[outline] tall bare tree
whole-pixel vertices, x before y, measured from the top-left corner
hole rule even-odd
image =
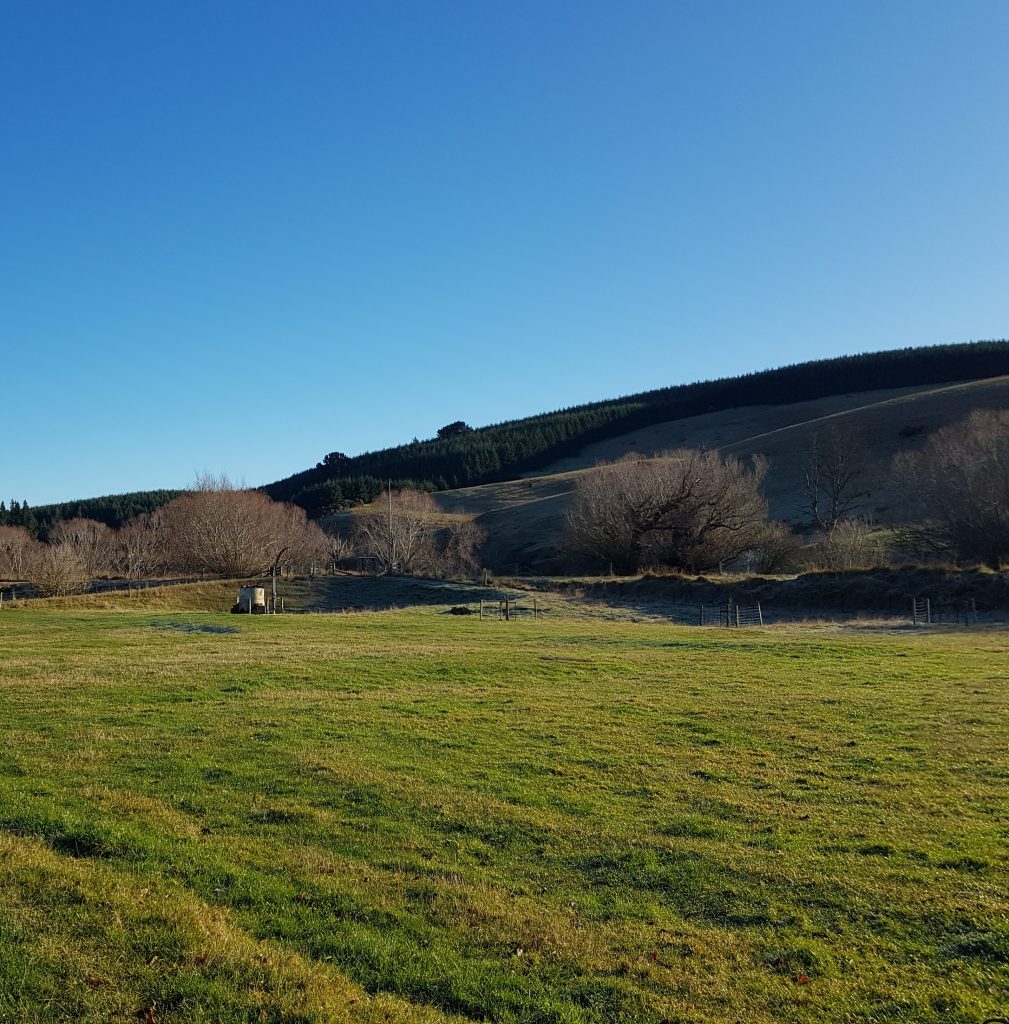
[[[166,535],[163,516],[160,509],[136,517],[123,525],[113,536],[111,544],[111,563],[114,570],[124,578],[130,580],[139,580],[151,577],[166,567],[167,558]]]
[[[0,526],[0,578],[12,581],[18,581],[26,579],[27,568],[33,552],[38,547],[38,543],[24,527]]]
[[[864,456],[864,440],[857,431],[832,426],[826,430],[814,433],[802,462],[806,502],[804,508],[814,523],[830,533],[841,520],[851,518],[861,507],[869,492],[865,488],[866,462]]]
[[[78,517],[56,523],[49,535],[50,544],[60,548],[65,553],[71,551],[75,552],[75,560],[81,564],[90,580],[110,569],[110,563],[112,532],[106,524],[94,520]]]
[[[756,459],[749,468],[733,458],[723,459],[716,452],[682,449],[645,460],[631,455],[581,476],[567,519],[568,544],[575,553],[629,573],[646,564],[664,564],[687,569],[707,569],[733,559],[755,544],[766,522],[767,506],[759,487],[767,468],[763,459]]]
[[[1009,563],[1009,409],[977,410],[963,421],[940,429],[929,436],[923,448],[915,452],[902,453],[895,458],[895,472],[903,482],[910,513],[919,518],[926,533],[961,560],[981,562],[996,569]]]

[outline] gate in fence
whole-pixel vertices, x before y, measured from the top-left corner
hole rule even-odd
[[[520,604],[517,600],[507,599],[496,601],[481,600],[479,614],[481,620],[495,617],[505,621],[510,621],[513,616],[525,614],[530,615],[534,618],[538,618],[542,610],[539,606],[537,598],[533,597],[530,604]]]
[[[717,625],[728,627],[764,626],[761,606],[758,601],[752,606],[743,606],[728,601],[724,606],[720,606],[717,611]],[[700,625],[705,625],[706,610],[703,604],[700,608]],[[716,624],[716,620],[709,623]]]
[[[933,603],[928,599],[924,599],[925,607],[925,624],[964,625],[976,624],[977,620],[976,602],[974,598],[958,602],[940,599]],[[920,606],[913,611],[914,625],[921,624],[921,610]]]
[[[912,624],[916,627],[920,625],[930,625],[932,622],[932,615],[931,602],[929,598],[912,598]]]

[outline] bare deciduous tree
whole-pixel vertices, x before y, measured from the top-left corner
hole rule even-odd
[[[138,580],[149,578],[165,568],[167,556],[165,527],[161,509],[138,516],[126,523],[114,534],[111,544],[111,564],[115,571],[125,579]]]
[[[27,569],[32,553],[39,544],[23,527],[0,525],[0,578],[13,581],[25,580]]]
[[[80,517],[57,522],[49,534],[49,543],[66,551],[73,551],[78,562],[82,565],[90,580],[108,570],[110,561],[112,532],[106,524],[93,520]]]
[[[922,519],[924,527],[935,539],[962,560],[979,562],[997,568],[1009,563],[1009,410],[977,410],[964,421],[942,428],[930,435],[922,450],[897,455],[894,470],[903,482],[911,512]]]
[[[447,575],[453,573],[466,574],[476,568],[476,550],[483,538],[483,533],[471,522],[448,516],[440,511],[433,497],[425,492],[406,489],[388,492],[354,514],[357,547],[378,557],[384,571],[414,575]]]
[[[860,509],[869,492],[864,487],[866,468],[863,439],[854,431],[833,426],[824,432],[814,434],[803,460],[803,470],[806,502],[802,510],[809,514],[813,523],[828,531],[832,531],[840,520],[849,518]]]
[[[883,566],[888,560],[887,548],[879,532],[867,520],[859,518],[847,518],[836,521],[833,529],[826,533],[813,549],[816,566],[821,568],[841,570],[865,569]]]
[[[58,541],[39,545],[34,549],[26,567],[26,577],[41,596],[64,596],[84,593],[88,588],[92,577],[80,548],[72,542]]]
[[[801,564],[801,542],[784,522],[770,522],[757,531],[752,549],[753,567],[758,573],[777,573],[793,571]]]
[[[632,455],[581,476],[567,522],[569,545],[574,552],[628,573],[645,564],[662,564],[695,570],[711,568],[735,558],[752,546],[766,521],[767,507],[759,487],[767,468],[763,459],[756,459],[750,469],[733,458],[723,459],[715,452],[683,449],[645,460]]]
[[[203,477],[198,483],[198,489],[177,498],[163,509],[169,562],[174,568],[234,577],[259,575],[269,571],[280,558],[298,564],[321,555],[325,537],[315,524],[308,523],[304,510],[295,506],[276,503],[260,491],[234,488],[224,477],[213,481]]]
[[[338,568],[341,564],[351,559],[355,553],[355,544],[353,539],[340,532],[326,533],[325,540],[326,549],[325,553],[328,564],[334,569]]]

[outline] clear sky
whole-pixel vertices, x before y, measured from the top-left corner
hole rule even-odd
[[[552,0],[273,3],[5,0],[0,6],[0,496],[40,502],[186,483],[204,469],[257,485],[312,465],[331,449],[355,453],[432,434],[456,418],[478,425],[629,392],[847,352],[1009,336],[1009,2],[715,2]]]

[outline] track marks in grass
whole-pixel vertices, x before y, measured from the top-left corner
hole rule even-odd
[[[289,949],[255,939],[236,926],[231,916],[172,884],[144,885],[135,875],[119,875],[104,864],[67,858],[29,839],[0,835],[0,887],[5,895],[0,960],[0,1019],[37,1020],[47,1004],[57,1012],[50,1019],[85,1024],[138,1018],[151,1008],[159,1024],[241,1024],[254,1020],[290,1024],[370,1024],[381,1021],[403,1024],[445,1024],[450,1019],[438,1011],[384,995],[371,997],[330,964],[310,961]]]

